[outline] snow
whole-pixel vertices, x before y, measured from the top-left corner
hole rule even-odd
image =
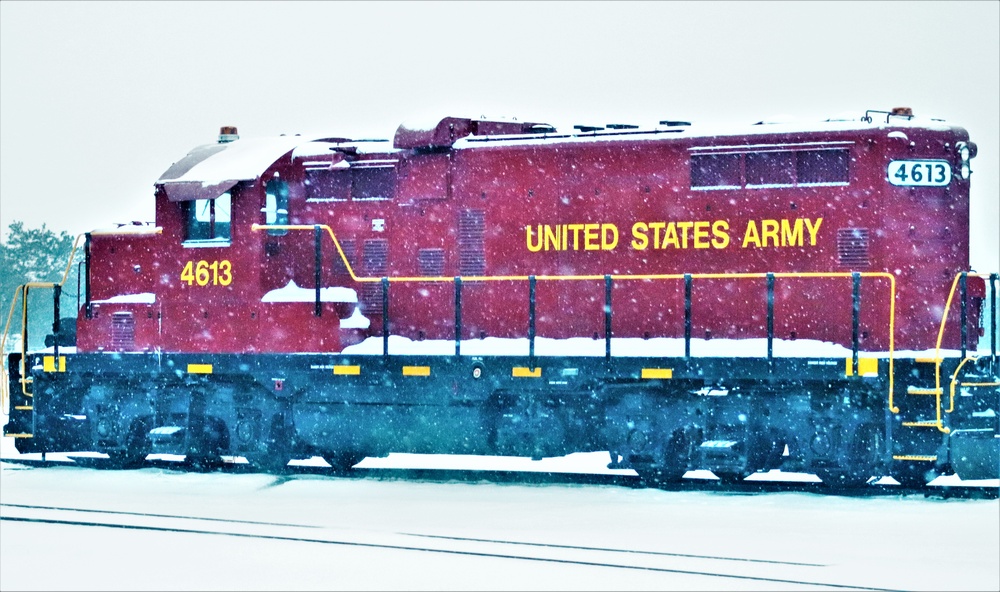
[[[262,296],[261,302],[315,302],[315,288],[300,288],[292,279],[287,285],[282,288],[269,291]],[[320,302],[357,303],[357,293],[353,288],[339,287],[325,287],[320,290]]]
[[[139,293],[135,294],[128,294],[118,295],[108,299],[91,301],[94,304],[120,304],[127,303],[150,304],[154,304],[156,299],[154,293]]]
[[[0,588],[7,590],[312,590],[804,590],[815,589],[996,590],[1000,584],[1000,502],[992,500],[926,499],[921,496],[843,497],[804,492],[734,495],[718,492],[672,492],[611,485],[531,484],[326,477],[319,475],[270,476],[261,474],[192,473],[160,468],[120,471],[61,466],[36,469],[0,462]],[[572,455],[563,464],[592,464],[593,456]]]
[[[299,136],[279,136],[242,139],[226,144],[224,148],[211,154],[177,177],[167,176],[170,171],[165,172],[156,183],[160,184],[200,182],[203,186],[216,185],[227,181],[255,179],[279,158],[300,145],[311,142],[310,139]]]
[[[691,356],[698,357],[762,357],[767,355],[767,340],[763,338],[743,339],[715,339],[691,338]],[[611,352],[614,357],[684,357],[684,340],[680,338],[613,338],[611,340]],[[790,340],[774,339],[772,343],[773,356],[777,358],[850,358],[854,355],[851,349],[834,343],[805,339]],[[535,337],[535,356],[567,356],[604,357],[606,344],[603,338],[578,337],[563,339]],[[529,356],[529,340],[525,338],[507,338],[488,337],[481,339],[462,339],[460,345],[462,356]],[[389,335],[389,353],[395,355],[454,355],[455,340],[414,340],[396,335]],[[381,355],[383,351],[383,337],[375,336],[343,349],[342,355]],[[959,350],[898,350],[893,352],[893,359],[942,356],[947,357],[959,357]],[[860,352],[862,358],[873,357],[888,358],[888,352]]]

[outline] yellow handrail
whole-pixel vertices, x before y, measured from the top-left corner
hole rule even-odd
[[[894,347],[895,297],[896,291],[895,276],[886,272],[859,272],[860,277],[877,277],[886,278],[890,281],[889,356],[889,372],[888,405],[891,413],[899,413],[899,408],[894,405]],[[381,282],[381,277],[360,277],[355,273],[330,225],[268,225],[252,224],[251,231],[270,230],[314,230],[319,227],[329,234],[346,269],[353,281],[361,283]],[[766,278],[769,273],[748,273],[659,274],[609,274],[613,280],[651,280],[682,279],[689,275],[692,279],[727,279]],[[776,278],[822,278],[853,277],[854,272],[777,272],[769,275]],[[606,275],[539,275],[534,278],[540,281],[562,281],[603,280]],[[455,278],[443,276],[399,276],[386,278],[390,282],[453,282]],[[463,276],[461,281],[528,281],[531,276]]]
[[[951,305],[960,279],[963,275],[984,278],[988,278],[989,274],[970,272],[959,272],[954,277],[942,315],[935,347],[935,374],[936,428],[943,433],[950,433],[950,429],[943,426],[941,414],[943,390],[941,386],[941,367],[943,359],[940,353],[943,337],[947,323]],[[955,387],[959,371],[968,361],[978,359],[978,356],[966,356],[958,366],[953,374],[950,386],[950,406],[946,413],[954,412]]]
[[[31,381],[26,376],[24,364],[27,352],[27,296],[29,288],[52,288],[57,285],[62,287],[66,282],[81,239],[85,237],[84,232],[76,236],[61,280],[57,283],[53,282],[30,282],[20,285],[16,288],[2,336],[0,336],[0,386],[0,407],[9,415],[10,394],[8,384],[8,372],[6,368],[6,342],[17,301],[20,295],[22,301],[21,330],[21,354],[20,369],[22,393],[30,398],[32,394],[27,392],[27,383]]]

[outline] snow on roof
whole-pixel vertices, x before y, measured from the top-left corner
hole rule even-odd
[[[156,183],[164,188],[170,201],[215,198],[239,182],[256,179],[277,160],[297,147],[311,142],[316,139],[296,135],[242,139],[227,143],[198,146],[163,173]]]

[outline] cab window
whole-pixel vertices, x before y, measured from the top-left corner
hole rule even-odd
[[[264,214],[264,224],[269,225],[276,225],[280,226],[289,224],[288,200],[289,196],[288,183],[276,177],[268,182],[265,188],[265,204],[261,210]],[[274,236],[279,236],[287,234],[287,229],[268,229],[267,234]]]
[[[213,199],[201,199],[184,202],[186,210],[185,215],[185,243],[201,243],[206,242],[214,244],[222,243],[227,245],[231,239],[230,228],[231,195],[228,191]]]

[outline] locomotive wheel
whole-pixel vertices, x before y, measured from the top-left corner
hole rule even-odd
[[[849,450],[845,456],[848,462],[846,467],[820,469],[816,471],[817,476],[828,486],[855,488],[864,486],[882,470],[882,450],[884,443],[881,432],[872,424],[864,424],[856,432],[850,444]]]
[[[292,460],[291,445],[291,431],[285,424],[283,414],[278,414],[273,417],[269,431],[257,451],[247,454],[247,459],[250,464],[260,470],[271,473],[279,473],[284,472],[288,464]]]
[[[929,466],[925,463],[912,462],[908,463],[900,462],[894,463],[891,476],[903,487],[910,488],[923,488],[932,480],[940,476],[941,472],[934,467]]]
[[[682,428],[674,431],[669,440],[665,443],[660,461],[651,463],[631,462],[634,468],[643,482],[652,486],[664,485],[681,482],[688,469],[688,465],[691,455],[691,447],[693,440],[698,440],[694,436],[697,431]]]
[[[141,467],[150,451],[150,445],[147,435],[149,429],[144,421],[136,420],[130,428],[125,448],[121,450],[106,451],[109,457],[108,463],[111,468],[122,469],[136,469]]]
[[[335,471],[342,472],[350,471],[353,467],[366,457],[365,455],[354,451],[347,451],[336,453],[326,453],[323,458],[328,462]]]

